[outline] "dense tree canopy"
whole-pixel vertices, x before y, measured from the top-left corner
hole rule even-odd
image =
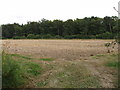
[[[27,24],[23,25],[24,24],[20,25],[16,23],[12,24],[10,24],[2,25],[2,38],[7,38],[22,39],[26,38],[31,39],[52,38],[58,38],[75,39],[77,38],[82,39],[88,39],[92,38],[105,39],[111,39],[115,38],[117,34],[120,30],[120,27],[118,26],[118,22],[120,22],[116,16],[109,17],[107,16],[103,18],[96,17],[92,16],[93,17],[86,17],[82,19],[78,19],[78,18],[74,20],[70,19],[65,21],[59,20],[52,20],[54,21],[43,19],[41,21],[37,22],[28,22]]]

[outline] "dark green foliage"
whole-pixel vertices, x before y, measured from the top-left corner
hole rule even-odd
[[[15,39],[50,39],[63,39],[61,38],[70,39],[96,39],[114,39],[116,37],[120,30],[118,17],[114,16],[110,17],[107,16],[103,18],[95,17],[91,16],[93,17],[86,17],[82,19],[78,19],[78,18],[74,20],[70,19],[65,21],[59,20],[55,20],[51,21],[51,20],[42,19],[41,21],[37,22],[28,22],[28,23],[24,25],[20,25],[16,23],[12,24],[10,24],[2,25],[2,37],[10,39],[12,38]]]
[[[63,38],[68,39],[95,39],[95,36],[93,35],[83,35],[77,34],[79,35],[67,35]]]
[[[54,36],[55,39],[62,39],[63,37],[59,35]]]
[[[113,39],[115,37],[114,34],[113,34],[109,32],[107,32],[100,34],[96,35],[96,38],[99,39]]]
[[[24,36],[17,36],[13,37],[13,39],[26,39],[26,37]]]
[[[115,38],[116,39],[116,43],[117,41],[120,45],[120,31]]]
[[[47,35],[42,35],[42,39],[49,39],[53,38],[53,36],[49,34],[45,34]]]
[[[40,35],[35,35],[34,39],[41,39],[43,37]]]
[[[33,34],[28,34],[27,38],[30,39],[34,39],[35,37],[35,35]]]

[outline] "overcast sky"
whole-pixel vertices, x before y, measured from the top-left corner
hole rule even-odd
[[[15,22],[20,24],[24,23],[23,24],[27,23],[27,21],[38,21],[42,19],[43,18],[50,20],[58,19],[63,20],[72,19],[88,17],[95,16],[99,17],[110,16],[118,16],[117,12],[114,11],[113,7],[116,7],[118,10],[118,3],[120,0],[0,0],[0,25],[2,24],[13,23]]]

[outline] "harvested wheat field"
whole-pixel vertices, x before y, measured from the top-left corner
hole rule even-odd
[[[34,77],[30,78],[29,82],[28,82],[23,86],[26,88],[112,88],[117,87],[117,68],[109,65],[110,62],[117,61],[117,44],[114,49],[110,47],[111,52],[107,54],[107,49],[104,44],[112,41],[114,40],[44,40],[37,40],[31,39],[33,40],[3,40],[3,48],[7,53],[16,55],[23,56],[27,58],[31,58],[29,60],[24,58],[23,61],[34,62],[38,64],[42,67],[41,73],[38,75]]]

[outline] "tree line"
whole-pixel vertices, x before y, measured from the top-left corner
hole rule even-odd
[[[2,38],[4,39],[8,38],[6,39],[56,39],[54,38],[61,39],[114,39],[117,35],[120,30],[120,27],[118,23],[120,22],[117,16],[111,16],[113,17],[106,16],[103,18],[96,17],[92,16],[93,17],[86,17],[82,19],[77,19],[79,18],[72,20],[73,19],[69,19],[65,21],[59,20],[55,20],[51,21],[51,20],[42,19],[41,21],[35,22],[27,22],[27,24],[21,25],[17,23],[11,24],[5,24],[1,25],[2,27]]]

